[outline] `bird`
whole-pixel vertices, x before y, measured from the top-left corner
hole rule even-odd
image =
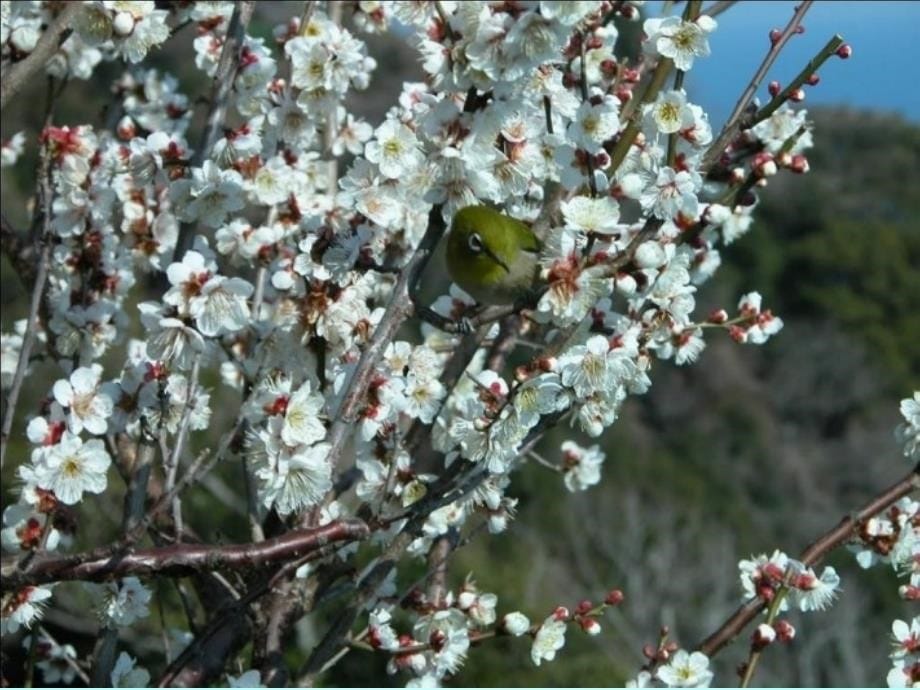
[[[527,224],[487,206],[473,205],[459,209],[454,215],[447,241],[446,261],[449,274],[453,281],[482,305],[512,305],[533,294],[539,275],[540,240]]]

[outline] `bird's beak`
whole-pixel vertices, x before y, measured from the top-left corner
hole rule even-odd
[[[483,247],[484,252],[493,260],[498,264],[508,273],[510,273],[510,267],[492,251],[487,247]]]

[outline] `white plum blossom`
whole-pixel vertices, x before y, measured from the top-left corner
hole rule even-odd
[[[668,687],[686,688],[691,687],[709,687],[714,675],[709,669],[709,658],[701,652],[689,653],[681,648],[673,654],[668,663],[658,668],[656,672],[656,678],[662,682]]]
[[[32,625],[43,616],[44,609],[52,595],[51,587],[27,586],[14,591],[0,612],[0,632],[4,635],[15,633],[21,627],[31,629]]]
[[[37,483],[39,487],[53,492],[62,503],[72,505],[80,501],[84,492],[99,494],[103,492],[107,485],[106,473],[111,463],[111,459],[102,440],[94,439],[85,442],[78,436],[66,430],[58,444],[48,448],[36,470]]]
[[[127,577],[123,580],[98,586],[97,593],[101,598],[100,614],[106,621],[118,626],[129,626],[137,620],[148,616],[151,593],[140,581],[137,577]]]
[[[405,125],[395,120],[388,119],[374,132],[374,138],[365,145],[365,155],[367,160],[378,165],[381,174],[387,178],[399,178],[406,175],[422,163],[421,152],[414,132]]]
[[[593,198],[582,196],[577,196],[561,203],[561,208],[567,227],[577,231],[610,234],[616,232],[620,213],[619,207],[616,201],[609,197]]]
[[[529,631],[530,627],[530,620],[522,613],[516,611],[506,614],[502,619],[502,628],[513,636],[518,637]]]
[[[541,625],[535,635],[531,650],[531,659],[536,666],[540,666],[543,661],[551,661],[555,658],[556,654],[565,644],[565,635],[567,627],[565,620],[561,620],[554,614],[547,618]]]
[[[142,688],[147,687],[150,681],[150,674],[145,668],[137,665],[135,658],[130,656],[127,652],[122,651],[116,661],[111,673],[111,679],[112,687],[117,688]]]
[[[252,669],[237,676],[228,675],[227,680],[229,688],[263,688],[267,687],[261,681],[261,675],[259,670]]]
[[[896,429],[896,437],[904,447],[904,456],[912,461],[920,461],[920,391],[915,391],[912,398],[903,399],[900,404],[900,413],[906,421]]]
[[[717,28],[717,22],[707,15],[703,14],[694,21],[685,21],[678,17],[652,18],[646,20],[643,27],[647,38],[647,47],[652,51],[664,57],[672,59],[676,68],[683,71],[691,69],[696,57],[707,57],[710,53],[707,35]]]
[[[91,434],[100,435],[106,432],[108,420],[113,411],[113,401],[109,386],[101,384],[102,367],[96,363],[89,367],[80,367],[73,372],[68,380],[62,378],[53,385],[53,393],[56,401],[68,411],[67,421],[69,430],[76,435],[85,430]]]
[[[562,445],[564,482],[568,490],[573,492],[582,491],[600,482],[601,467],[606,456],[597,445],[586,448],[581,447],[571,441],[565,441]]]

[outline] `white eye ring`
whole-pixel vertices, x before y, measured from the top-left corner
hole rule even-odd
[[[470,250],[477,254],[483,251],[483,247],[481,237],[476,233],[472,233],[468,239],[468,245]]]

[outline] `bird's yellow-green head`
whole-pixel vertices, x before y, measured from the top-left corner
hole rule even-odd
[[[540,246],[539,240],[525,223],[485,206],[469,206],[458,210],[453,219],[447,243],[447,266],[452,280],[480,303],[493,305],[512,304],[530,292],[536,279]]]

